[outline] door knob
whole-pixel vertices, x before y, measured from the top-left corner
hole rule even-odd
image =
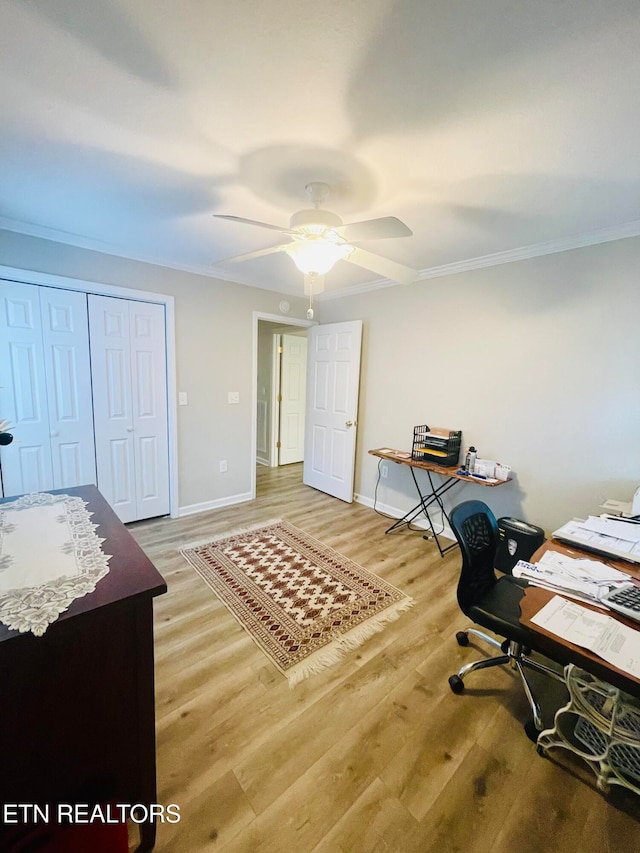
[[[133,432],[134,430],[135,429],[131,426],[129,427],[127,427],[127,432]]]
[[[59,436],[59,432],[57,431],[51,431],[50,433],[50,437],[54,438]]]
[[[351,426],[356,426],[356,422],[354,421],[349,420],[345,422],[345,426],[348,428],[353,427]]]

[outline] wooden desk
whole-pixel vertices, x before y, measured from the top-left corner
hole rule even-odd
[[[165,581],[94,486],[58,490],[54,493],[80,496],[87,502],[105,553],[110,555],[109,572],[98,584],[94,592],[73,601],[68,610],[52,623],[42,637],[15,632],[0,623],[0,680],[3,696],[0,717],[1,803],[49,803],[54,814],[58,804],[112,802],[126,804],[153,804],[156,800],[153,629],[152,599],[166,591]],[[155,841],[155,822],[141,824],[141,850],[151,850]],[[0,850],[10,849],[7,839],[16,827],[0,826]]]
[[[536,644],[537,650],[564,666],[572,663],[590,672],[601,679],[632,695],[640,697],[640,681],[630,674],[620,670],[586,649],[572,644],[530,621],[557,593],[535,586],[527,586],[521,602],[521,623],[536,633],[539,640]],[[605,560],[585,551],[569,547],[555,540],[548,540],[531,556],[531,562],[538,561],[546,550],[554,550],[572,557],[587,557],[593,559],[599,559],[629,574],[640,582],[640,565],[617,559]],[[627,619],[617,613],[607,612],[610,616],[636,629],[640,628],[639,623]],[[602,612],[603,611],[580,601],[582,606]]]
[[[442,501],[442,496],[460,481],[488,487],[503,486],[507,481],[491,481],[466,474],[459,473],[460,466],[444,466],[426,461],[419,461],[398,455],[398,451],[383,449],[368,450],[369,454],[384,460],[408,466],[419,498],[419,503],[387,529],[384,533],[389,533],[403,525],[409,525],[422,513],[426,519],[431,532],[431,537],[427,536],[424,538],[433,538],[442,556],[451,549],[457,547],[457,541],[442,548],[439,537],[444,531],[435,531],[428,509],[436,502],[444,519],[449,520]],[[420,469],[426,471],[429,483],[430,491],[424,491],[420,488],[415,473],[415,469]],[[432,478],[434,473],[443,478],[441,483],[435,484]]]
[[[567,703],[556,711],[553,726],[541,732],[537,739],[538,754],[545,755],[551,750],[564,750],[580,757],[595,774],[597,788],[606,793],[614,784],[640,794],[640,679],[615,667],[592,653],[561,638],[532,623],[531,619],[556,593],[531,585],[525,589],[521,605],[521,622],[534,632],[537,650],[565,666],[565,679],[569,696]],[[531,559],[534,563],[549,549],[574,557],[593,556],[582,551],[551,540],[535,552]],[[633,576],[640,586],[640,566],[620,560],[605,560],[610,564]],[[640,625],[610,611],[612,618],[637,629]]]

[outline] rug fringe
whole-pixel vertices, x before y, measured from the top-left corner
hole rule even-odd
[[[290,690],[302,681],[313,675],[318,674],[333,665],[340,662],[344,658],[347,653],[348,649],[342,646],[339,640],[337,640],[325,648],[320,650],[294,666],[285,671],[281,670],[286,677]]]
[[[406,611],[415,605],[415,600],[407,596],[406,598],[390,606],[380,613],[368,619],[360,625],[356,626],[340,638],[340,643],[344,646],[346,651],[350,651],[360,646],[370,638],[383,630],[386,625],[398,619],[401,613]]]
[[[319,673],[342,660],[349,652],[359,647],[376,634],[382,632],[387,624],[397,620],[401,614],[414,606],[415,602],[413,598],[407,597],[401,601],[397,602],[337,639],[327,647],[320,650],[285,672],[290,690],[302,681],[311,676]]]
[[[254,532],[263,528],[269,527],[282,522],[281,517],[258,522],[254,524],[236,528],[219,534],[210,535],[203,539],[187,543],[182,545],[177,549],[182,555],[184,551],[203,546],[214,542],[218,542],[235,536]]]

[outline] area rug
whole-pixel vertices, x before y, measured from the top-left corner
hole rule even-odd
[[[337,662],[413,605],[413,600],[383,580],[286,521],[276,520],[266,524],[229,533],[210,541],[182,547],[181,553],[220,599],[287,680],[291,686]]]

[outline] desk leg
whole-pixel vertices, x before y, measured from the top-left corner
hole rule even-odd
[[[420,488],[413,468],[411,468],[411,474],[415,485],[421,500],[421,506],[430,528],[433,539],[442,557],[450,550],[458,546],[456,541],[443,548],[440,542],[440,536],[443,531],[437,532],[430,517],[428,507],[435,503],[438,505],[442,516],[444,528],[444,519],[449,524],[449,519],[444,507],[442,500],[442,496],[458,482],[456,479],[450,479],[435,487],[431,473],[427,468],[427,472],[431,493],[423,493]],[[431,538],[427,536],[424,538]]]
[[[429,507],[436,503],[439,508],[443,518],[449,523],[449,519],[442,501],[442,496],[460,481],[456,479],[449,479],[436,487],[431,476],[431,472],[427,470],[430,488],[430,492],[423,493],[419,485],[413,467],[409,468],[417,492],[420,499],[418,503],[401,518],[396,521],[386,530],[385,534],[391,533],[402,525],[410,525],[420,514],[424,515],[432,534],[424,536],[425,539],[433,538],[442,558],[450,550],[458,546],[456,541],[442,548],[439,538],[442,532],[438,533],[435,529],[429,513]]]
[[[387,534],[392,532],[403,525],[410,525],[424,510],[421,502],[416,505],[403,516],[392,524],[384,533]]]

